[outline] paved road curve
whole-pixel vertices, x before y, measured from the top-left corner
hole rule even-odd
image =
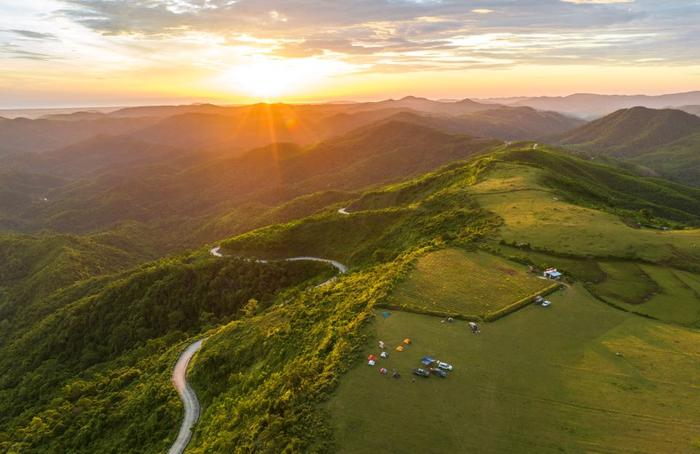
[[[309,256],[302,256],[298,257],[294,257],[283,259],[278,259],[281,261],[314,261],[328,263],[335,267],[338,271],[342,274],[346,273],[348,269],[346,265],[334,260],[315,257]],[[222,254],[220,246],[216,246],[210,250],[210,254],[216,257],[224,257],[224,255]],[[259,259],[255,262],[262,263],[268,263],[276,260],[265,260]]]
[[[169,450],[169,454],[183,454],[191,438],[192,430],[198,419],[200,414],[200,406],[198,400],[194,391],[186,380],[187,371],[190,360],[201,347],[204,339],[196,341],[192,344],[182,353],[175,366],[172,376],[172,382],[178,393],[183,403],[184,409],[184,416],[178,436],[176,440]],[[289,261],[317,261],[331,264],[342,274],[347,273],[347,267],[338,261],[314,257],[293,257],[282,260]],[[219,246],[213,248],[209,251],[212,256],[219,257],[224,257]],[[335,280],[334,277],[317,286],[319,287]],[[267,263],[269,260],[255,260],[261,263]]]
[[[184,409],[184,417],[176,440],[169,450],[169,454],[182,454],[190,440],[193,426],[198,420],[200,413],[200,406],[195,393],[187,381],[186,376],[189,363],[193,356],[202,346],[203,340],[198,340],[189,346],[180,356],[174,368],[172,376],[172,382],[180,397],[183,403]]]

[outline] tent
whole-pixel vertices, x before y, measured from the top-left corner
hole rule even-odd
[[[390,312],[384,311],[383,313],[382,311],[382,315],[384,319],[388,318],[391,314]]]
[[[374,366],[376,364],[375,360],[369,360],[368,363],[369,366]]]
[[[377,357],[375,355],[371,354],[368,357],[368,361],[376,361],[377,359]]]
[[[421,361],[425,366],[429,366],[435,362],[435,361],[432,357],[428,356],[424,356]]]
[[[403,345],[400,345],[396,347],[396,351],[401,352],[405,349],[404,348]]]
[[[379,372],[381,373],[379,374],[386,375],[388,371],[387,370],[386,368],[382,367],[383,368],[380,368]]]
[[[405,338],[403,341],[404,344],[408,345],[412,343],[412,342],[409,338]]]
[[[382,351],[380,355],[380,357],[385,358],[389,357],[388,356],[388,353],[386,351]]]

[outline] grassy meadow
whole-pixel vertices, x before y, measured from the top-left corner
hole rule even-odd
[[[579,285],[553,295],[550,309],[533,305],[492,323],[482,325],[482,334],[472,336],[465,322],[443,323],[436,317],[394,311],[386,320],[377,313],[363,357],[377,352],[378,339],[392,346],[408,336],[414,342],[402,353],[391,350],[390,357],[369,368],[363,359],[345,376],[326,407],[331,414],[338,450],[345,453],[388,452],[413,452],[418,446],[436,453],[464,452],[467,448],[479,452],[625,452],[648,453],[671,452],[700,452],[700,402],[697,398],[700,357],[697,352],[700,332],[663,324],[610,308],[594,299]],[[437,377],[411,379],[410,371],[426,353],[453,364],[456,369],[445,380]],[[380,365],[402,373],[400,380],[378,374]]]
[[[424,310],[471,316],[483,316],[547,288],[551,282],[540,279],[531,274],[525,266],[482,251],[466,251],[454,248],[450,248],[431,252],[419,258],[406,278],[398,287],[389,300],[389,304],[416,310]]]
[[[637,264],[629,262],[601,263],[607,277],[606,280],[591,287],[592,291],[600,298],[624,309],[662,320],[685,325],[700,326],[700,296],[698,292],[700,284],[700,276],[686,271],[645,264]]]
[[[639,229],[630,227],[614,214],[566,202],[554,191],[543,185],[548,177],[542,170],[509,163],[497,163],[487,174],[481,182],[470,188],[480,206],[499,215],[505,221],[498,236],[508,243],[527,244],[539,250],[580,257],[614,257],[654,262],[693,261],[700,260],[700,230],[694,229],[665,231],[645,228]]]
[[[255,257],[323,256],[346,262],[351,270],[311,304],[289,302],[304,315],[320,312],[292,330],[280,345],[280,358],[298,358],[293,368],[285,362],[252,366],[261,382],[242,382],[231,349],[204,347],[199,360],[211,354],[210,373],[221,374],[222,392],[209,401],[198,376],[204,377],[204,361],[194,363],[194,389],[203,389],[204,413],[193,444],[203,452],[216,446],[202,440],[215,437],[228,448],[234,444],[280,446],[288,439],[308,448],[344,452],[462,452],[470,447],[476,452],[693,452],[700,449],[698,383],[700,359],[696,353],[700,252],[696,247],[700,231],[692,228],[694,207],[684,212],[682,190],[664,185],[659,197],[655,180],[629,181],[630,176],[542,149],[513,157],[503,151],[462,165],[453,165],[417,179],[374,189],[348,204],[351,215],[337,214],[337,205],[306,219],[256,230],[220,243],[228,254]],[[552,307],[529,305],[494,322],[482,324],[482,335],[471,335],[465,321],[448,323],[426,313],[484,317],[542,290],[550,283],[530,274],[526,265],[560,267],[571,285],[551,295]],[[426,354],[454,364],[456,369],[448,378],[412,379],[410,372]],[[379,363],[404,375],[398,381],[364,364],[381,339],[389,346],[390,358]],[[549,184],[565,166],[546,168],[551,158],[563,159],[588,180],[580,185]],[[374,315],[370,325],[352,324],[354,342],[329,340],[344,336],[350,308]],[[284,389],[253,403],[249,389]],[[381,290],[362,304],[363,286],[373,286],[381,276]],[[619,187],[635,183],[634,197],[619,199]],[[224,438],[214,423],[230,419],[230,430]],[[407,336],[414,341],[403,353],[393,350]],[[271,348],[260,331],[260,341],[243,343]],[[276,409],[275,417],[262,416],[267,404]],[[660,228],[638,227],[638,219]],[[301,356],[285,349],[298,344]],[[312,326],[322,341],[311,340]],[[290,386],[280,376],[296,377]],[[306,397],[314,396],[314,406],[307,405]],[[289,396],[278,404],[277,395]]]

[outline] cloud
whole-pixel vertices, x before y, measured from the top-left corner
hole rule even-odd
[[[635,0],[560,0],[565,3],[584,4],[612,4],[629,3],[633,3]]]
[[[46,61],[55,59],[52,56],[38,52],[29,51],[12,44],[2,44],[0,47],[0,58],[18,59],[23,60]]]
[[[12,29],[7,31],[16,35],[26,38],[40,40],[56,40],[57,38],[55,34],[49,33],[45,33],[28,30]]]
[[[50,54],[49,50],[59,53],[69,48],[118,66],[126,61],[167,65],[172,60],[198,67],[238,64],[255,55],[265,55],[271,58],[327,58],[378,71],[470,68],[480,64],[500,67],[529,64],[606,64],[610,62],[636,64],[664,60],[666,65],[697,61],[700,57],[697,46],[688,46],[700,32],[700,5],[696,2],[640,0],[473,0],[355,0],[346,2],[322,0],[133,0],[126,2],[110,0],[49,0],[60,4],[52,16],[85,31],[69,36],[56,32],[63,46],[46,49],[35,46],[24,47],[25,51]],[[50,41],[52,34],[29,31],[37,28],[18,27],[11,32],[26,39]],[[77,35],[80,46],[73,46]]]

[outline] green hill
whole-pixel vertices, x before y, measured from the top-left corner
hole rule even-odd
[[[689,185],[696,186],[700,186],[700,131],[699,132],[686,136],[676,141],[635,157],[631,161],[647,168],[652,169],[660,175],[680,182]]]
[[[551,140],[588,156],[600,158],[613,163],[618,160],[622,166],[627,166],[641,174],[651,174],[668,178],[686,184],[697,186],[700,182],[698,145],[700,141],[700,118],[680,110],[665,109],[658,110],[637,107],[630,109],[624,109],[592,122],[561,136],[555,137]]]
[[[28,326],[2,346],[0,358],[0,449],[11,452],[29,450],[85,452],[106,451],[136,452],[164,450],[168,439],[175,436],[179,415],[176,395],[169,382],[170,368],[184,340],[207,329],[264,309],[280,290],[297,285],[315,276],[331,274],[327,265],[304,262],[290,262],[263,264],[231,259],[183,257],[170,260],[164,260],[104,279],[87,281],[76,287],[53,295],[44,302],[56,308],[48,314],[24,313],[17,322]],[[33,324],[25,323],[27,317],[33,318]],[[259,301],[251,306],[250,298]]]
[[[177,354],[196,338],[207,338],[190,367],[189,377],[203,408],[187,452],[359,452],[441,448],[456,452],[471,442],[489,451],[531,450],[540,452],[633,449],[640,452],[685,452],[696,448],[700,403],[693,385],[700,363],[693,351],[700,325],[700,193],[694,189],[572,156],[562,151],[526,143],[485,149],[490,143],[399,123],[386,123],[309,149],[292,146],[259,150],[243,157],[252,169],[276,155],[280,181],[296,181],[290,192],[305,195],[246,222],[251,226],[282,221],[220,241],[225,258],[210,257],[207,249],[134,267],[87,267],[87,280],[50,289],[33,303],[37,310],[13,313],[7,322],[19,326],[0,348],[0,451],[136,452],[165,451],[175,437],[180,415],[178,399],[168,380]],[[565,272],[564,288],[546,297],[554,303],[548,309],[530,304],[533,296],[551,285],[533,274],[553,265]],[[456,366],[447,378],[411,379],[411,370],[424,355],[433,355]],[[333,272],[319,263],[250,260],[294,257],[317,256],[343,261],[350,271],[324,286],[316,286]],[[398,381],[365,364],[380,339],[391,345],[389,358],[379,363],[402,374]],[[478,320],[483,333],[474,337],[463,320],[446,321],[446,312]],[[236,224],[231,218],[209,225],[214,235]],[[259,192],[256,204],[274,200],[274,185]],[[197,169],[200,182],[216,175],[214,165]],[[367,178],[367,162],[385,171]],[[393,349],[407,337],[413,341],[401,353]],[[242,172],[233,181],[254,185]],[[299,181],[303,169],[313,169],[313,176]],[[222,161],[218,171],[237,172]],[[308,192],[332,186],[336,191]],[[224,189],[220,179],[211,187]]]
[[[0,339],[4,339],[15,330],[23,327],[22,320],[32,324],[38,317],[50,313],[54,308],[45,301],[53,294],[71,286],[76,283],[100,276],[108,275],[134,266],[138,263],[156,257],[157,251],[152,250],[149,245],[138,242],[139,232],[125,226],[122,230],[80,237],[69,235],[54,235],[50,234],[28,235],[7,234],[0,236],[0,255],[4,258],[0,264],[0,291],[4,296],[0,301],[0,324],[3,328],[0,332]]]
[[[529,308],[484,328],[503,340],[483,338],[486,344],[469,347],[470,334],[446,334],[433,317],[395,312],[386,319],[370,313],[369,338],[328,406],[337,449],[352,452],[399,449],[403,446],[462,446],[465,432],[484,444],[502,447],[527,446],[541,450],[569,449],[604,437],[608,446],[628,446],[632,439],[626,429],[647,431],[646,445],[634,444],[640,452],[688,447],[696,443],[692,421],[700,412],[698,401],[663,414],[675,422],[675,437],[670,441],[663,430],[616,414],[632,412],[647,415],[656,411],[649,399],[654,391],[637,392],[655,386],[653,377],[640,377],[623,366],[609,364],[619,348],[634,361],[633,368],[650,368],[657,361],[683,354],[673,346],[655,351],[655,360],[643,355],[659,343],[681,338],[684,345],[697,340],[697,331],[683,327],[665,328],[663,323],[633,315],[637,313],[660,320],[697,327],[700,322],[700,299],[694,291],[700,257],[695,245],[700,237],[697,229],[667,231],[630,226],[624,214],[639,207],[658,206],[660,216],[678,217],[695,226],[698,220],[697,192],[658,179],[647,179],[547,149],[533,150],[529,147],[496,153],[465,166],[453,166],[425,177],[369,193],[350,206],[358,211],[344,217],[334,213],[247,234],[224,243],[229,253],[255,256],[295,254],[302,250],[332,254],[353,264],[360,279],[369,280],[370,271],[401,264],[401,268],[386,288],[387,295],[373,301],[375,307],[416,305],[401,301],[420,289],[420,300],[435,298],[439,304],[449,304],[448,291],[457,289],[458,270],[447,288],[416,285],[436,280],[434,273],[442,266],[456,267],[453,261],[423,267],[411,257],[448,245],[483,248],[508,259],[540,267],[558,266],[582,285],[553,298],[555,308],[540,322],[539,308]],[[192,370],[196,385],[210,402],[191,448],[196,452],[238,446],[264,439],[270,449],[297,446],[313,449],[327,437],[323,414],[305,406],[299,392],[317,395],[320,384],[302,381],[301,391],[245,373],[270,363],[263,357],[229,371],[241,374],[242,383],[224,378],[228,372],[209,367],[250,355],[242,349],[230,353],[222,347],[228,343],[254,343],[254,326],[235,326],[221,334]],[[416,353],[390,353],[389,367],[398,367],[406,376],[422,355],[430,352],[461,366],[447,381],[419,386],[402,377],[395,385],[361,363],[361,358],[374,351],[377,339],[398,343],[405,337],[413,338]],[[652,263],[686,281],[677,284],[656,272],[655,289],[644,302],[624,303],[608,296],[628,286],[606,272],[615,260],[647,266]],[[688,382],[700,367],[694,358],[673,369],[678,375],[665,386],[667,398],[680,402],[689,394]],[[589,359],[593,371],[584,377],[577,373],[559,374],[550,359],[573,357],[572,366],[603,348],[597,335],[614,342],[603,356]],[[287,405],[271,408],[236,391],[254,386],[266,397],[273,387],[290,396]],[[423,226],[437,214],[457,213],[461,205],[479,207],[479,216],[465,214],[431,230]],[[342,278],[333,289],[317,297],[332,301],[335,309],[356,299],[342,300],[346,280]],[[505,396],[510,403],[501,409],[461,419],[465,406],[492,407]],[[570,420],[572,425],[548,427],[546,442],[539,437],[542,411],[552,420]],[[587,383],[610,390],[611,401],[604,404],[593,394],[583,392]],[[308,373],[328,376],[328,356],[312,356],[320,368],[308,367]],[[265,420],[280,421],[251,434],[238,427],[257,427],[252,408]],[[464,297],[488,298],[478,286],[465,285]],[[616,409],[616,413],[589,412],[575,408],[602,405]],[[274,320],[279,316],[270,314],[264,321],[290,334],[294,329]],[[239,406],[250,410],[228,422],[221,419]],[[210,373],[224,381],[212,396]],[[518,407],[530,398],[552,404]],[[510,427],[508,435],[495,437],[494,428]],[[324,325],[320,314],[302,322]],[[582,390],[574,399],[565,392],[570,386]],[[592,324],[597,324],[601,332],[586,338]],[[436,394],[444,397],[440,406],[430,403]],[[572,331],[582,333],[572,342],[565,341]],[[620,367],[615,378],[602,371]],[[407,416],[398,427],[394,418],[400,414]],[[632,190],[620,199],[623,184]],[[223,423],[227,437],[216,436]],[[620,436],[608,430],[610,426],[620,427]],[[521,341],[530,346],[522,349],[512,347]],[[522,337],[506,335],[515,328]],[[339,338],[335,348],[347,348]],[[299,355],[319,355],[305,349]],[[494,347],[493,356],[481,354]],[[469,280],[475,271],[461,274]],[[369,239],[380,235],[376,246]],[[584,180],[567,177],[583,174]],[[337,309],[335,317],[346,316]]]
[[[669,109],[657,110],[640,107],[636,107],[629,109],[623,109],[582,126],[559,137],[555,138],[556,143],[569,146],[592,155],[597,155],[601,154],[613,157],[624,158],[634,157],[658,147],[672,143],[689,135],[700,131],[700,118],[679,110]]]

